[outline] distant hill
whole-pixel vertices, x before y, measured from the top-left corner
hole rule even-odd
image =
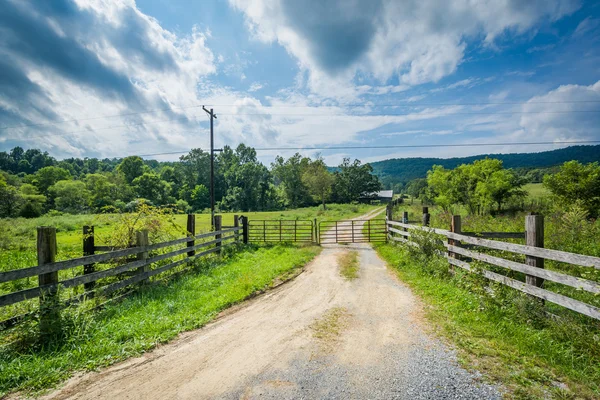
[[[574,146],[556,150],[534,153],[488,154],[456,158],[408,158],[392,159],[370,163],[376,174],[386,186],[398,183],[406,183],[417,178],[423,178],[433,165],[441,165],[446,168],[451,169],[463,164],[488,157],[502,160],[506,168],[530,168],[551,167],[572,160],[576,160],[584,163],[600,161],[600,145],[592,146]]]

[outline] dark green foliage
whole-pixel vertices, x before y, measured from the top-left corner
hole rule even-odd
[[[548,188],[560,203],[567,206],[578,205],[584,209],[591,217],[597,217],[600,212],[600,166],[597,162],[584,165],[576,161],[570,161],[563,164],[556,174],[544,176],[544,186]]]
[[[194,211],[201,212],[210,207],[210,154],[200,149],[193,149],[177,162],[161,162],[133,156],[122,159],[82,159],[72,158],[58,161],[37,150],[28,151],[16,147],[9,153],[0,153],[0,166],[7,169],[0,172],[2,183],[0,190],[0,217],[35,216],[53,210],[70,213],[103,213],[134,210],[141,200],[156,206],[173,207],[180,212]],[[322,160],[313,161],[297,154],[286,160],[279,157],[270,170],[258,160],[256,150],[241,143],[235,150],[227,146],[214,157],[215,204],[221,211],[263,211],[294,207],[310,206],[328,199],[331,176],[324,167]],[[347,161],[339,167],[338,184],[345,180],[343,195],[336,199],[341,202],[356,200],[362,193],[378,190],[379,184],[368,165],[361,165],[357,159],[352,165]],[[319,167],[311,173],[311,177],[303,177],[310,166]]]
[[[379,180],[373,173],[373,169],[370,164],[361,165],[361,161],[356,159],[351,163],[349,158],[344,158],[343,162],[339,165],[337,169],[334,173],[334,177],[332,198],[334,202],[341,203],[348,203],[359,200],[363,196],[381,190],[382,186]]]

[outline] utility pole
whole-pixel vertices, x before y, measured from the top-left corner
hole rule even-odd
[[[214,175],[214,139],[213,124],[213,120],[217,118],[216,114],[214,114],[213,109],[207,110],[203,105],[203,109],[210,117],[210,191],[211,213],[211,227],[215,228],[214,227],[215,203]]]

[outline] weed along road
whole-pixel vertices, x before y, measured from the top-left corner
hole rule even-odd
[[[458,367],[453,351],[429,333],[421,314],[421,305],[408,288],[397,280],[368,243],[346,245],[326,244],[322,252],[296,279],[229,311],[215,322],[202,329],[184,334],[175,342],[139,357],[103,370],[74,378],[59,390],[46,397],[50,399],[320,399],[494,399],[502,397],[499,390],[480,381],[479,377]]]

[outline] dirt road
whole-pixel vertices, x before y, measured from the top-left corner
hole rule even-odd
[[[328,244],[319,256],[293,281],[250,302],[205,328],[186,334],[176,342],[162,347],[150,353],[99,372],[72,379],[64,388],[49,395],[50,399],[300,399],[399,399],[500,398],[498,389],[477,382],[477,377],[457,366],[454,355],[446,346],[426,333],[420,314],[420,304],[407,287],[400,283],[368,244],[342,246]],[[349,282],[339,275],[338,255],[350,251],[359,252],[360,268],[358,278]]]

